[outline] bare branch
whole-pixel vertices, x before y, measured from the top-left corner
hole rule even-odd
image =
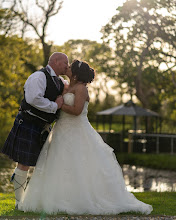
[[[58,8],[57,8],[55,12],[51,13],[50,16],[51,17],[55,15],[59,12],[62,7],[63,1],[61,1]]]
[[[16,11],[14,11],[15,15],[17,15],[23,23],[30,25],[35,31],[38,37],[41,38],[41,37],[38,31],[36,26],[31,22],[27,19],[29,18],[24,17],[23,14],[20,13]]]
[[[45,11],[45,8],[41,5],[40,5],[38,0],[36,0],[36,4],[38,7],[42,9],[42,11]]]
[[[41,41],[43,47],[44,57],[44,64],[46,64],[50,54],[51,47],[52,45],[46,43],[45,40],[46,33],[47,29],[47,25],[51,17],[57,14],[62,7],[63,1],[61,0],[46,0],[42,2],[38,0],[35,0],[36,6],[39,10],[42,10],[42,14],[40,18],[35,19],[34,17],[30,17],[29,14],[29,10],[31,10],[27,7],[30,5],[25,4],[23,0],[12,0],[12,3],[11,10],[16,17],[21,21],[20,26],[21,24],[23,29],[21,29],[22,36],[23,36],[27,27],[31,27]],[[29,4],[31,2],[28,0]],[[45,4],[41,3],[45,2]]]
[[[164,73],[169,72],[167,71],[174,69],[172,68],[176,67],[176,64],[175,64],[171,67],[170,67],[166,70],[161,73]],[[167,63],[166,65],[168,66]]]
[[[19,0],[20,6],[20,7],[22,11],[26,16],[27,18],[27,14],[23,6],[22,1],[23,0]]]
[[[176,60],[176,56],[168,54],[162,51],[163,52],[159,52],[162,54],[168,57],[175,58]]]

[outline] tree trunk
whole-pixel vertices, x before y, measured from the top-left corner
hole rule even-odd
[[[43,51],[44,61],[43,65],[45,66],[49,63],[48,62],[50,55],[52,45],[48,45],[48,44],[44,42],[42,43],[43,47]]]

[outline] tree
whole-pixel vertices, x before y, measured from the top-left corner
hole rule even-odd
[[[0,34],[4,35],[8,34],[6,33],[11,29],[12,23],[11,24],[12,20],[15,20],[15,16],[14,18],[10,10],[8,9],[2,8],[2,3],[0,3]]]
[[[15,36],[11,37],[7,37],[3,35],[0,35],[0,64],[1,68],[0,77],[0,122],[1,120],[0,127],[1,133],[0,144],[0,148],[5,140],[12,126],[12,124],[17,113],[19,108],[19,106],[23,97],[23,87],[25,82],[27,78],[31,73],[31,69],[26,64],[26,62],[30,63],[34,63],[35,66],[39,66],[41,62],[41,52],[39,48],[39,45],[33,44],[29,42]]]
[[[108,81],[110,79],[107,74],[113,74],[112,72],[111,63],[109,58],[112,57],[112,52],[110,47],[104,44],[98,43],[96,41],[84,40],[70,40],[66,42],[61,46],[57,46],[53,47],[54,52],[55,51],[61,51],[67,54],[69,58],[70,63],[75,59],[83,60],[89,63],[89,65],[93,67],[94,68],[96,72],[96,76],[102,74],[104,74],[108,77],[104,77],[104,80]],[[96,97],[98,103],[100,89],[101,90],[106,89],[104,85],[99,84],[96,86],[100,87],[94,92],[97,92]]]
[[[52,44],[53,43],[46,42],[47,28],[50,18],[54,16],[59,12],[62,7],[63,1],[53,0],[42,0],[44,1],[38,0],[28,0],[24,1],[20,0],[10,0],[11,4],[9,8],[13,16],[18,20],[14,23],[13,21],[13,26],[17,27],[18,28],[17,33],[21,32],[21,34],[22,38],[27,30],[33,31],[42,44],[44,60],[43,63],[44,67],[47,63],[50,55]],[[34,12],[36,13],[34,16]]]
[[[61,46],[53,46],[52,50],[55,51],[60,51],[67,54],[69,59],[69,63],[76,59],[82,60],[88,62],[89,65],[95,69],[95,79],[93,83],[92,83],[88,86],[91,99],[91,101],[89,105],[89,118],[91,121],[95,120],[95,113],[103,109],[116,105],[118,104],[117,97],[112,96],[111,93],[111,86],[109,89],[108,85],[108,81],[112,79],[107,75],[111,75],[113,74],[112,69],[111,56],[112,58],[112,51],[110,47],[106,45],[101,43],[97,43],[96,41],[84,40],[70,40],[66,42]]]
[[[119,64],[117,68],[118,73],[117,77],[120,82],[126,84],[128,88],[128,92],[132,95],[135,94],[144,107],[151,107],[155,110],[159,110],[161,105],[160,94],[162,93],[166,93],[165,89],[165,85],[170,80],[172,80],[168,71],[173,71],[176,66],[175,57],[176,59],[176,43],[175,36],[176,14],[175,15],[176,7],[176,1],[144,0],[127,0],[122,6],[117,8],[117,13],[112,18],[110,22],[102,28],[103,38],[104,42],[108,44],[113,42],[115,46],[115,55],[116,59]],[[172,85],[169,89],[173,89]],[[165,68],[163,71],[163,64]],[[164,81],[162,79],[166,77]]]
[[[97,43],[96,41],[84,40],[70,40],[66,42],[62,46],[58,46],[52,47],[53,51],[61,51],[67,54],[69,58],[70,63],[75,59],[83,60],[89,63],[90,66],[94,68],[96,73],[95,80],[89,87],[89,90],[90,94],[94,95],[95,99],[93,104],[100,107],[102,101],[105,104],[101,106],[109,105],[108,104],[108,100],[111,98],[109,88],[107,88],[107,83],[110,79],[111,78],[107,75],[111,75],[113,74],[112,69],[111,56],[112,58],[112,51],[110,47],[106,45],[101,43]],[[115,103],[113,102],[110,104],[112,105]]]

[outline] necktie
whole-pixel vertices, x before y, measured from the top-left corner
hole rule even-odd
[[[60,82],[57,76],[53,76],[53,79],[55,83],[58,90],[60,91]]]

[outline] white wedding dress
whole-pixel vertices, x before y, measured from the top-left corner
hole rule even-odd
[[[70,214],[115,214],[132,211],[146,214],[150,214],[152,210],[152,206],[144,203],[136,199],[133,194],[127,191],[123,177],[122,171],[116,159],[112,148],[107,145],[102,139],[100,135],[95,131],[88,121],[87,114],[88,102],[85,102],[84,108],[82,112],[79,116],[75,116],[62,112],[59,119],[52,130],[40,154],[35,170],[18,207],[20,210],[27,211],[39,212],[43,211],[49,214],[64,212]],[[73,105],[74,101],[74,94],[70,93],[64,94],[64,102],[69,105]]]

